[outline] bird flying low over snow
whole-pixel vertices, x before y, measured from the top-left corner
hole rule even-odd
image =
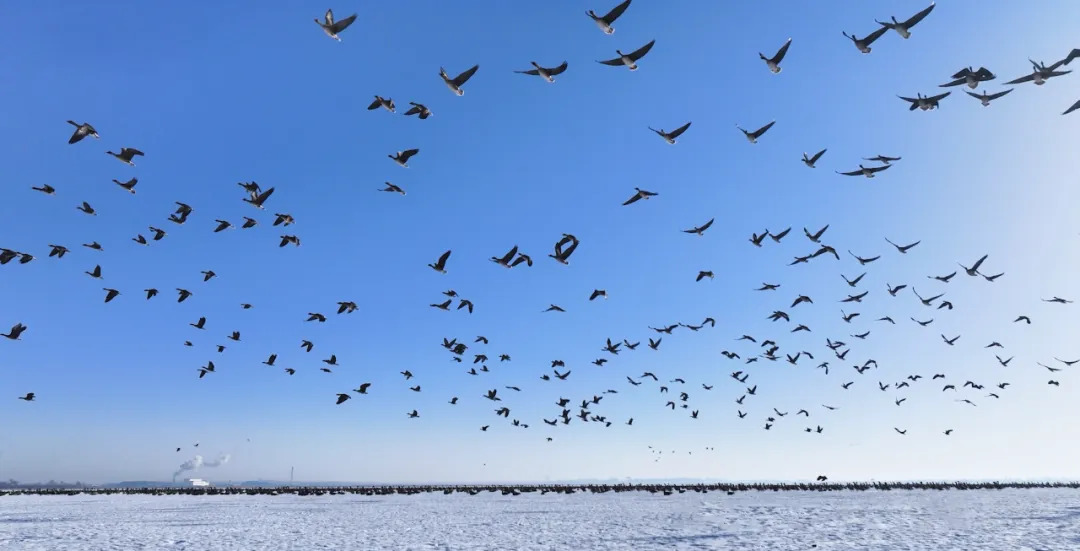
[[[314,20],[323,30],[329,37],[341,43],[341,40],[338,35],[355,21],[357,14],[353,14],[341,20],[335,21],[332,9],[328,9],[324,16],[324,22],[316,18]]]
[[[638,68],[637,61],[644,57],[652,48],[655,43],[655,39],[629,54],[625,54],[620,50],[615,50],[619,57],[607,60],[597,61],[599,63],[611,66],[625,66],[630,70],[635,72]]]
[[[587,10],[586,13],[604,33],[610,35],[614,33],[614,29],[612,26],[615,20],[619,18],[631,3],[632,0],[626,0],[613,8],[608,13],[603,16],[599,16],[592,10]]]

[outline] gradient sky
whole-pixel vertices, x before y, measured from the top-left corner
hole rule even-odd
[[[215,480],[286,479],[293,465],[298,480],[453,482],[626,477],[752,479],[856,479],[1080,477],[1075,368],[1052,374],[1035,364],[1080,358],[1076,305],[1047,304],[1042,297],[1080,298],[1076,281],[1077,115],[1059,116],[1080,94],[1076,75],[1024,85],[986,109],[957,87],[936,112],[909,112],[896,96],[935,92],[960,67],[984,65],[999,76],[986,90],[1031,71],[1028,58],[1052,63],[1069,53],[1080,6],[1063,0],[1039,5],[944,0],[905,40],[890,31],[863,56],[840,31],[865,35],[891,14],[904,19],[926,6],[912,1],[804,3],[635,1],[606,37],[581,11],[610,9],[616,2],[415,1],[392,6],[333,4],[339,18],[363,11],[337,44],[310,21],[329,6],[311,1],[168,5],[128,1],[5,4],[0,10],[0,68],[7,108],[0,110],[2,180],[0,247],[33,253],[34,262],[0,266],[0,326],[29,325],[21,341],[0,341],[0,479],[162,480],[195,454],[231,453],[232,462],[199,475]],[[596,368],[605,338],[645,341],[662,323],[698,323],[710,315],[717,327],[666,335],[659,350],[625,351]],[[548,426],[560,396],[576,402],[614,388],[593,411],[614,422]],[[666,409],[657,383],[627,384],[647,369],[667,381],[682,376],[700,419]],[[761,351],[737,336],[778,339],[782,353],[811,350],[817,361],[744,363],[719,355],[727,349],[748,357]],[[477,352],[514,358],[474,378],[438,344],[454,336]],[[788,267],[791,258],[816,250],[801,231],[825,226],[841,256]],[[948,285],[926,279],[987,254],[986,273],[1006,272],[995,284],[960,274]],[[837,176],[877,153],[904,157],[874,180]],[[839,304],[851,289],[840,278],[863,272],[847,251],[883,258],[865,268],[863,305]],[[908,290],[890,298],[885,283],[914,285],[924,296],[946,291],[952,312],[925,309]],[[657,40],[636,73],[594,62]],[[454,74],[480,64],[463,97],[451,95],[436,74],[441,65]],[[239,181],[277,188],[264,213],[244,203]],[[583,241],[567,267],[545,257],[564,231]],[[532,61],[570,67],[554,84],[515,73]],[[516,244],[537,263],[507,271],[487,261]],[[474,314],[428,308],[451,288],[477,305]],[[92,122],[103,138],[67,145],[68,119]],[[934,373],[985,384],[984,390],[943,393]],[[777,76],[756,55],[771,55],[790,36],[794,42]],[[781,244],[749,245],[751,232],[795,228]],[[744,387],[727,376],[742,368],[760,388],[735,415]],[[146,152],[133,169],[101,153],[125,146]],[[261,221],[255,229],[212,233],[216,218],[239,224],[246,214]],[[170,233],[147,248],[129,241],[150,224]],[[694,121],[673,147],[645,127],[671,128]],[[776,126],[753,146],[733,126],[757,128],[775,118]],[[574,371],[567,381],[540,381],[555,358]],[[183,227],[166,221],[177,200],[196,210]],[[823,346],[827,336],[852,344],[847,361],[838,360]],[[399,113],[365,110],[375,93],[395,99]],[[385,156],[413,146],[422,150],[404,170]],[[334,396],[371,381],[370,394],[336,406]],[[401,115],[410,99],[434,110],[427,121]],[[653,200],[622,207],[635,185],[659,193]],[[1015,360],[1004,368],[984,346],[996,339]],[[877,390],[912,373],[926,377],[908,390]],[[298,222],[283,232],[270,225],[274,212],[290,212]],[[761,428],[773,407],[792,412],[767,433]],[[424,266],[452,248],[446,276]],[[883,238],[922,243],[905,256],[886,244]],[[516,428],[492,412],[499,404],[531,428]],[[333,312],[339,300],[355,300],[361,311],[340,317]],[[703,237],[680,233],[713,217],[717,222]],[[300,235],[302,247],[277,248],[281,233]],[[850,367],[870,357],[881,366],[860,376]],[[775,308],[792,313],[792,325],[765,320]],[[72,249],[64,259],[46,258],[50,242]],[[376,192],[386,180],[404,187],[408,196]],[[134,197],[110,182],[139,177]],[[828,147],[815,170],[798,158]],[[330,353],[342,364],[329,375],[318,370]],[[840,321],[840,308],[863,313],[851,326]],[[219,371],[200,380],[196,370],[210,359]],[[74,210],[85,199],[100,212],[92,218]],[[174,287],[194,290],[192,299],[177,305]],[[783,285],[773,294],[752,291],[764,281]],[[328,314],[327,323],[305,323],[308,311]],[[29,189],[47,182],[59,190],[51,197]],[[798,294],[813,296],[814,304],[788,308]],[[587,301],[594,287],[608,290],[609,300]],[[500,388],[501,404],[480,397],[489,388]],[[209,319],[203,333],[187,326],[202,315]],[[100,263],[104,282],[82,274]],[[161,288],[162,295],[148,302],[140,290]],[[103,305],[106,285],[123,294]],[[789,334],[795,323],[807,323],[813,332]],[[298,347],[305,337],[317,345],[310,355]],[[204,284],[199,271],[213,269],[219,276]],[[937,319],[922,329],[908,317]],[[104,253],[79,246],[97,239]],[[567,313],[540,313],[553,302]],[[963,336],[952,348],[941,334]],[[37,403],[14,399],[33,390]],[[716,279],[693,282],[707,268]],[[278,353],[276,368],[259,363]],[[830,375],[813,367],[829,359]],[[848,335],[870,329],[865,342]]]

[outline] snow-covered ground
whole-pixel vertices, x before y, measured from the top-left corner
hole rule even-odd
[[[818,550],[1080,550],[1080,491],[1024,489],[996,491],[918,491],[809,493],[767,492],[654,495],[643,493],[503,496],[499,493],[370,497],[354,495],[310,497],[292,496],[24,496],[0,497],[0,549],[37,550],[254,550],[258,549],[409,550],[552,550],[659,549]]]

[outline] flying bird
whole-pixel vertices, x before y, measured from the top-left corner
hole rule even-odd
[[[567,61],[562,62],[559,66],[551,68],[547,68],[540,66],[536,61],[531,61],[530,64],[533,65],[534,69],[522,71],[515,70],[514,73],[539,76],[549,83],[553,83],[556,81],[553,77],[562,73],[567,69],[568,65]]]
[[[629,205],[642,199],[648,199],[659,194],[648,191],[635,187],[636,193],[631,197],[622,203],[623,206]]]
[[[897,32],[902,38],[907,39],[910,37],[910,30],[927,16],[935,8],[935,3],[931,2],[929,6],[922,10],[903,22],[898,21],[895,16],[891,17],[891,23],[874,20],[885,29],[891,29]]]
[[[357,14],[353,14],[341,20],[335,21],[332,10],[328,9],[324,16],[324,22],[316,18],[314,20],[323,30],[329,37],[341,43],[339,34],[353,23],[357,17]]]
[[[607,60],[597,61],[599,63],[611,66],[625,66],[630,70],[635,72],[638,68],[637,61],[646,55],[652,48],[655,43],[655,39],[629,54],[625,54],[620,50],[615,50],[619,57]]]
[[[776,121],[774,120],[752,132],[748,131],[737,124],[735,125],[745,136],[748,141],[753,144],[756,144],[758,139],[764,135],[775,123]]]
[[[770,71],[775,74],[781,73],[782,69],[779,65],[784,58],[791,44],[792,40],[793,39],[789,38],[787,40],[780,48],[772,58],[768,58],[759,52],[759,56],[761,60],[765,61]]]
[[[388,157],[395,161],[399,165],[403,167],[408,168],[407,162],[410,158],[418,153],[420,150],[415,148],[397,152],[393,155],[388,155]]]
[[[133,157],[138,156],[144,156],[144,153],[138,150],[138,149],[123,147],[119,153],[108,151],[106,153],[113,156],[122,162],[134,167],[135,165],[132,161]]]
[[[76,127],[76,129],[68,140],[68,144],[74,144],[89,136],[99,139],[101,138],[95,128],[89,123],[77,123],[69,119],[67,123]]]
[[[630,4],[632,0],[626,0],[613,8],[606,14],[602,16],[598,16],[593,10],[587,10],[586,13],[604,33],[610,35],[614,33],[613,23],[620,17]]]
[[[981,94],[976,94],[969,91],[965,91],[966,94],[974,98],[978,99],[983,106],[989,106],[991,101],[1004,96],[1014,90],[1011,88],[997,93],[989,94],[985,91]]]
[[[802,157],[802,161],[807,167],[812,168],[816,168],[815,164],[828,149],[822,149],[811,157],[804,152]]]
[[[447,251],[443,253],[435,263],[430,263],[427,265],[434,270],[441,273],[445,274],[446,272],[445,266],[447,261],[451,254],[451,250],[447,250]]]
[[[439,74],[442,79],[449,89],[458,96],[464,96],[464,91],[461,87],[475,74],[479,67],[479,65],[477,64],[461,73],[452,79],[449,77],[444,68],[440,67]]]
[[[676,138],[682,134],[691,126],[691,122],[688,122],[683,125],[669,132],[665,132],[664,130],[652,128],[651,126],[647,128],[652,131],[664,139],[667,143],[672,145],[676,144]]]
[[[872,52],[871,44],[881,37],[884,33],[888,31],[889,27],[883,26],[863,38],[858,38],[853,34],[849,34],[846,32],[842,32],[843,35],[852,41],[855,47],[863,54],[868,54]]]

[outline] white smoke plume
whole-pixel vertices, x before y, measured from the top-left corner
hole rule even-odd
[[[232,456],[228,454],[223,454],[216,459],[206,460],[201,455],[197,455],[181,464],[173,476],[174,482],[176,477],[185,472],[190,471],[196,471],[202,467],[217,467],[227,463]]]

